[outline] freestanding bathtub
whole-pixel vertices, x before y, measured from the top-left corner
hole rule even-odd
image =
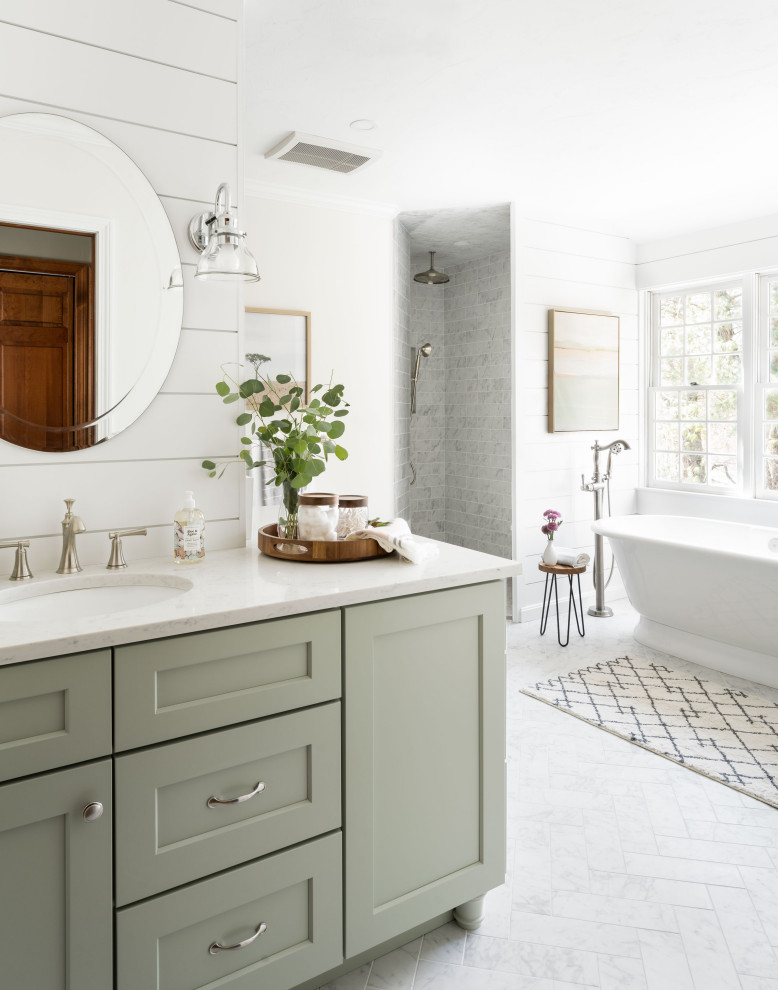
[[[598,520],[592,528],[609,539],[630,601],[641,615],[633,636],[644,645],[725,672],[778,688],[778,529],[679,516],[635,515]]]

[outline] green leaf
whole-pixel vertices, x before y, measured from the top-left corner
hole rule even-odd
[[[241,437],[241,443],[245,445],[250,445],[254,442],[252,437]]]
[[[321,404],[319,400],[317,399],[313,399],[309,404],[309,408],[314,409],[318,408]]]
[[[308,462],[308,470],[311,475],[315,477],[323,473],[326,468],[326,464],[322,461],[312,457]]]
[[[300,406],[300,401],[299,397],[295,396],[292,400],[289,407],[291,412],[295,412]]]
[[[322,400],[328,405],[334,406],[339,404],[340,400],[338,393],[333,389],[326,391],[322,396]]]
[[[230,391],[230,387],[225,381],[221,381],[216,384],[215,388],[217,393],[222,397],[228,395]]]
[[[321,390],[324,386],[322,384],[318,384],[314,386],[313,386],[311,390],[312,394],[317,392]]]
[[[252,419],[251,413],[245,412],[239,415],[236,419],[236,424],[242,426],[248,424]]]
[[[305,438],[301,438],[294,441],[291,445],[293,449],[298,455],[302,455],[306,452],[308,448],[308,444]]]
[[[276,382],[281,384],[285,384],[291,381],[291,376],[283,374],[276,375]]]
[[[329,424],[328,434],[331,439],[335,439],[343,435],[345,431],[345,424],[341,421],[337,421]]]
[[[283,406],[284,405],[291,399],[291,394],[284,394],[286,395],[282,396],[278,399],[278,403]]]
[[[336,444],[334,452],[337,458],[342,461],[348,458],[348,453],[346,449]]]
[[[348,409],[341,409],[334,411],[334,416],[337,417],[343,417],[347,415],[348,415]]]
[[[251,453],[247,450],[242,450],[239,455],[245,462],[251,466],[253,465],[253,459]]]
[[[213,470],[209,472],[209,477],[212,478],[216,476],[216,472],[217,471]]]
[[[216,466],[214,461],[208,460],[204,460],[201,465],[204,469],[212,471]]]
[[[337,424],[333,423],[329,423],[325,421],[321,421],[323,422],[318,423],[317,428],[319,432],[325,434],[329,434],[332,427]]]
[[[248,397],[254,394],[258,391],[257,386],[260,383],[255,379],[249,379],[241,383],[240,389],[244,396]]]
[[[336,445],[330,440],[323,441],[323,448],[326,453],[334,453]]]
[[[291,394],[298,396],[302,396],[303,392],[303,388],[299,386],[295,386],[289,390]]]
[[[290,484],[291,487],[297,489],[305,487],[312,481],[312,476],[303,474],[299,474],[291,479]]]
[[[222,477],[226,469],[226,465],[221,471],[218,476],[219,480]]]
[[[223,399],[223,403],[228,404],[237,401],[241,397],[236,393],[232,393],[227,395]]]
[[[254,461],[253,463],[253,467],[261,467],[266,465],[268,461]]]
[[[274,415],[273,414],[276,410],[275,404],[266,395],[262,400],[259,406],[259,414],[264,418]]]

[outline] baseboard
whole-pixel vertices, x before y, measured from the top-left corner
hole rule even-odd
[[[518,619],[514,620],[520,622],[539,621],[541,617],[542,605],[542,600],[537,602],[520,607],[518,613]],[[606,604],[619,601],[627,598],[626,592],[621,582],[614,579],[613,585],[606,591],[605,600]],[[585,591],[582,584],[582,598],[585,609],[594,604],[596,597],[595,590]],[[564,612],[567,592],[560,583],[559,588],[560,607]]]

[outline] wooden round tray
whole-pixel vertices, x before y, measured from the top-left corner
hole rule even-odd
[[[281,559],[305,562],[332,563],[365,560],[389,555],[392,551],[386,551],[372,538],[356,540],[319,541],[294,540],[278,537],[276,524],[270,524],[258,530],[258,547],[262,553]]]

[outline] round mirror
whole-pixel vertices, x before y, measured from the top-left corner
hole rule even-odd
[[[103,135],[72,119],[49,114],[27,113],[0,117],[0,370],[0,440],[42,451],[68,451],[86,448],[111,438],[136,420],[156,396],[170,369],[180,334],[183,305],[183,282],[176,243],[168,218],[150,183],[128,156]]]

